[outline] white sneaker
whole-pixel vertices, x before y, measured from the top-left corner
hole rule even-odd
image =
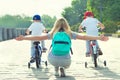
[[[59,76],[59,72],[57,71],[55,71],[55,76]]]
[[[55,76],[59,76],[59,67],[55,67]]]

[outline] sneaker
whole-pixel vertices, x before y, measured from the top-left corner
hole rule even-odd
[[[90,53],[86,52],[86,57],[90,57]]]
[[[33,57],[31,57],[30,62],[31,63],[35,62],[35,58]]]
[[[55,71],[55,76],[59,76],[59,72],[57,71]]]
[[[59,76],[59,67],[55,67],[55,76]]]
[[[102,51],[99,49],[98,52],[99,55],[103,55]]]
[[[65,71],[63,67],[61,69],[60,67],[61,77],[65,77]]]

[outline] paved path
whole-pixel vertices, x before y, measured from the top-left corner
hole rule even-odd
[[[36,69],[35,64],[33,64],[31,69],[28,69],[27,64],[29,60],[30,56],[30,41],[22,41],[10,40],[2,42],[0,42],[0,80],[120,80],[120,38],[109,38],[111,39],[107,42],[103,42],[99,41],[99,43],[104,53],[104,55],[100,57],[99,58],[101,62],[99,63],[99,67],[95,69],[90,61],[90,58],[88,58],[88,59],[84,56],[85,50],[85,41],[79,40],[73,40],[72,46],[73,46],[74,55],[72,55],[72,63],[70,68],[66,70],[67,76],[66,78],[55,77],[54,74],[53,65],[52,67],[49,63],[47,69],[43,63],[41,69]],[[87,60],[89,61],[88,68],[85,68],[84,66],[84,62]],[[51,41],[49,40],[47,41],[46,42],[46,47],[49,48]],[[47,53],[43,53],[43,60],[47,60]],[[103,62],[105,59],[107,62],[107,67],[104,67]]]

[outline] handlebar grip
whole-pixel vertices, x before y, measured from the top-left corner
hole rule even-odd
[[[27,33],[24,34],[27,35]]]

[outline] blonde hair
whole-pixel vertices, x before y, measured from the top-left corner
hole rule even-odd
[[[69,25],[66,19],[65,18],[61,18],[57,20],[56,21],[50,33],[51,35],[51,37],[62,28],[65,32],[71,36],[71,30]]]

